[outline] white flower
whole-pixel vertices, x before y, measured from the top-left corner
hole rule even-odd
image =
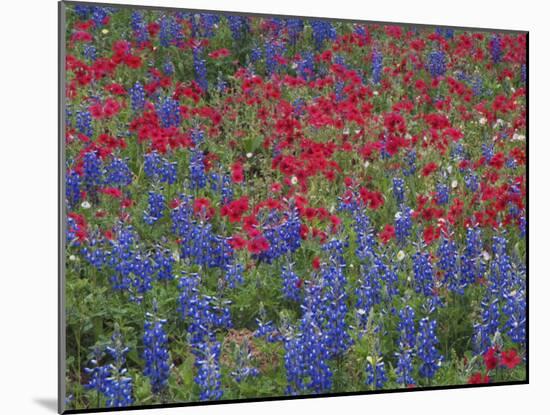
[[[69,260],[72,261],[76,261],[76,259],[77,259],[75,255],[70,255]]]
[[[457,187],[458,185],[458,184],[457,180],[453,180],[451,184],[451,186],[453,189]]]
[[[379,94],[379,92],[377,91],[373,91],[373,95],[376,96],[380,95]]]
[[[366,162],[365,160],[364,167],[367,168],[368,168],[370,164],[371,163],[367,160]]]
[[[350,131],[348,127],[347,127],[343,130],[343,134],[345,135],[349,135]]]
[[[298,183],[298,178],[296,176],[292,176],[291,178],[291,182],[294,186],[295,185]]]
[[[109,30],[107,29],[102,29],[101,33],[102,31],[102,35],[103,33],[105,35],[109,33]]]
[[[180,260],[180,256],[178,251],[173,251],[172,254],[172,258],[173,258],[175,262],[179,262]]]
[[[91,205],[88,201],[83,201],[81,205],[82,208],[84,209],[88,209],[92,206]]]
[[[514,133],[512,137],[512,141],[523,141],[525,140],[525,136],[517,133]]]
[[[403,250],[400,250],[397,254],[397,259],[398,261],[402,261],[405,257],[405,254]]]
[[[479,124],[481,125],[485,125],[487,123],[487,119],[484,117],[483,117],[479,119]]]
[[[483,251],[482,254],[483,257],[485,261],[486,261],[490,260],[491,256],[487,251]]]
[[[453,169],[453,166],[451,165],[450,164],[447,168],[448,173],[451,174]]]
[[[246,157],[250,159],[251,157],[252,159],[253,154],[252,152],[248,152],[247,154],[246,152]]]

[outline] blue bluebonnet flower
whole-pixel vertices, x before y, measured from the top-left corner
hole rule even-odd
[[[379,84],[381,80],[382,76],[383,68],[383,56],[381,52],[377,49],[374,49],[372,53],[372,58],[371,56],[372,64],[372,82],[375,84]]]
[[[407,167],[403,166],[402,171],[404,176],[408,176],[413,175],[416,171],[416,151],[414,150],[410,150],[406,153],[405,158],[405,162]]]
[[[456,244],[452,239],[446,238],[442,238],[437,253],[439,259],[437,265],[442,270],[444,275],[443,280],[443,284],[446,284],[451,291],[461,294],[463,293],[467,283],[460,271],[460,268],[458,252]]]
[[[484,354],[492,345],[494,337],[499,330],[501,313],[500,312],[499,302],[498,298],[494,298],[488,293],[481,302],[481,307],[482,311],[481,316],[481,323],[474,323],[474,333],[473,338],[474,352],[480,354]]]
[[[373,387],[377,389],[381,389],[387,381],[388,379],[386,374],[384,361],[383,361],[381,356],[373,358],[369,356],[369,357],[366,369],[366,384]]]
[[[167,15],[163,15],[160,20],[159,40],[161,46],[166,47],[170,46],[172,44],[176,43],[176,41],[182,37],[181,32],[181,27],[177,21],[171,16]]]
[[[512,265],[512,260],[510,256],[507,252],[508,241],[504,235],[500,236],[493,236],[492,252],[493,250],[493,259],[490,266],[488,278],[488,288],[495,297],[502,298],[508,290],[510,290],[518,280],[518,276]]]
[[[466,186],[469,191],[473,192],[477,191],[477,190],[479,186],[479,182],[478,178],[476,174],[472,172],[469,172],[464,178]]]
[[[360,270],[360,284],[355,292],[357,298],[356,305],[356,312],[359,324],[362,329],[366,328],[370,312],[373,306],[381,302],[381,282],[377,266],[373,264],[372,266],[361,265]]]
[[[252,49],[250,53],[250,60],[253,64],[254,63],[261,60],[263,56],[263,51],[261,47],[257,45],[255,45]]]
[[[450,28],[442,28],[438,27],[435,29],[435,33],[448,39],[452,39],[454,35],[454,30]]]
[[[83,171],[82,180],[87,191],[92,191],[94,190],[103,183],[102,167],[102,163],[99,157],[96,152],[90,151],[84,155],[83,160]]]
[[[198,291],[198,286],[200,282],[200,278],[199,274],[193,273],[188,275],[186,274],[182,275],[179,281],[178,285],[180,292],[178,299],[178,311],[182,320],[186,320],[189,316],[190,317],[193,311],[193,305],[196,300],[197,295]]]
[[[131,106],[134,111],[140,111],[144,109],[145,103],[145,91],[142,85],[138,80],[134,85],[129,91],[131,102]]]
[[[98,28],[103,26],[104,24],[105,19],[108,15],[108,9],[104,7],[93,6],[92,9],[92,13],[91,17],[95,27]]]
[[[224,279],[227,284],[230,288],[234,288],[238,285],[242,284],[244,281],[243,274],[244,268],[241,263],[233,262],[235,263],[225,265],[225,272]]]
[[[106,398],[106,403],[107,407],[123,407],[130,406],[133,402],[133,383],[132,378],[128,376],[127,371],[125,367],[126,361],[125,357],[130,349],[124,345],[121,333],[117,328],[112,337],[111,344],[106,349],[114,361],[110,366],[110,375],[106,380],[104,391]]]
[[[189,274],[189,276],[185,275],[180,279],[179,287],[181,292],[179,298],[179,310],[181,318],[188,323],[189,342],[196,359],[197,374],[195,380],[200,390],[200,400],[216,400],[221,398],[223,394],[221,387],[220,359],[221,345],[216,339],[214,331],[217,327],[231,328],[231,319],[227,301],[221,300],[211,296],[200,295],[198,289],[201,277],[197,274]]]
[[[104,394],[107,381],[107,378],[110,377],[110,369],[109,365],[100,365],[100,361],[104,358],[104,353],[101,348],[97,346],[93,348],[92,357],[90,361],[91,367],[84,368],[85,373],[89,376],[88,382],[83,386],[87,389],[91,389],[95,390],[99,393]]]
[[[143,219],[147,224],[151,225],[163,217],[163,212],[165,208],[165,198],[163,194],[150,191],[148,199],[149,205],[149,209],[144,212]]]
[[[433,50],[428,56],[428,69],[430,73],[433,78],[437,78],[445,75],[446,71],[446,56],[444,51],[440,50]]]
[[[213,231],[211,223],[195,223],[187,237],[187,246],[182,245],[182,257],[193,259],[196,264],[206,266],[210,268],[217,267],[223,268],[227,266],[232,257],[233,250],[229,244],[228,239],[217,234]]]
[[[433,378],[435,374],[440,367],[441,362],[443,358],[439,351],[436,348],[439,342],[436,335],[437,322],[426,317],[420,320],[419,325],[417,343],[417,353],[422,363],[419,369],[419,373],[420,375],[429,379]]]
[[[193,48],[193,58],[195,75],[195,79],[202,91],[206,93],[208,90],[208,86],[207,71],[206,62],[202,56],[202,48],[198,46]]]
[[[524,345],[526,341],[526,296],[524,288],[518,288],[505,294],[504,300],[504,304],[502,308],[502,312],[507,318],[504,327],[505,332],[513,342],[522,345]]]
[[[399,315],[400,319],[397,328],[400,334],[398,342],[401,347],[408,348],[414,348],[415,344],[416,336],[415,322],[414,321],[415,317],[415,313],[413,308],[407,305],[399,311]]]
[[[160,98],[158,103],[156,107],[157,114],[161,121],[162,126],[166,128],[171,127],[179,127],[181,120],[181,116],[178,101],[173,98],[167,95],[164,99]]]
[[[405,184],[403,179],[398,177],[394,177],[393,180],[393,194],[395,199],[399,206],[399,204],[401,204],[404,200],[404,184]]]
[[[402,206],[399,212],[395,216],[395,233],[397,242],[401,245],[405,244],[411,233],[412,228],[411,209],[406,206]]]
[[[265,58],[266,72],[268,76],[275,74],[278,70],[279,64],[276,58],[280,54],[281,50],[281,45],[277,43],[275,39],[268,39],[265,43]]]
[[[368,35],[368,33],[365,26],[360,24],[354,24],[354,28],[353,30],[354,34],[358,35],[359,36],[364,37]]]
[[[303,363],[301,370],[301,375],[305,390],[310,390],[314,392],[319,393],[330,390],[332,386],[332,372],[328,364],[331,354],[331,350],[327,347],[323,331],[323,313],[322,286],[314,284],[309,284],[306,287],[306,297],[302,306],[302,317],[300,321],[300,329],[301,335],[299,344],[299,349],[302,353]]]
[[[306,103],[304,99],[302,98],[297,98],[292,104],[293,108],[293,112],[294,116],[298,117],[298,118],[305,114],[305,107]]]
[[[170,184],[174,184],[177,179],[177,162],[171,162],[167,159],[162,157],[155,151],[144,155],[144,171],[147,177],[151,178],[158,182],[162,182]]]
[[[314,54],[311,52],[307,51],[302,54],[302,58],[298,61],[297,66],[297,72],[298,76],[307,81],[312,81],[315,77],[315,69]]]
[[[337,102],[338,102],[342,101],[345,97],[343,91],[344,91],[345,83],[341,76],[337,76],[337,78],[335,84],[335,97]],[[336,55],[334,59],[334,63],[345,67],[345,62],[344,58],[340,55]]]
[[[412,361],[413,359],[413,353],[411,349],[404,348],[400,348],[400,350],[395,354],[397,358],[397,363],[395,371],[397,376],[396,380],[400,384],[404,386],[413,385],[416,383],[413,377],[414,369]]]
[[[137,235],[132,226],[125,226],[120,224],[115,227],[114,232],[115,236],[111,242],[111,254],[109,258],[108,263],[113,272],[110,279],[113,290],[120,291],[129,290],[132,283],[131,274],[133,270],[133,263],[136,253],[133,247],[137,241]]]
[[[502,42],[501,37],[497,34],[493,34],[490,39],[489,43],[491,58],[495,64],[500,62],[502,58]]]
[[[322,20],[312,20],[310,22],[313,32],[314,43],[317,50],[321,50],[324,46],[325,40],[335,40],[337,35],[336,31],[332,23],[328,21]]]
[[[144,346],[143,357],[145,364],[143,374],[149,378],[152,392],[156,394],[160,393],[166,388],[171,369],[170,358],[168,348],[168,337],[163,327],[167,321],[158,317],[155,302],[154,307],[154,313],[146,313],[146,319],[144,325],[144,329],[143,342]]]
[[[218,15],[206,13],[202,13],[199,15],[200,21],[200,27],[202,31],[202,36],[208,38],[213,37],[215,33],[214,29],[216,24],[219,24],[220,18]],[[193,35],[194,38],[199,36]]]
[[[144,294],[152,289],[152,286],[155,269],[151,261],[148,256],[139,251],[135,253],[132,262],[132,273],[134,277],[132,281],[130,301],[131,300],[138,303],[141,303]]]
[[[89,137],[93,137],[93,133],[92,118],[90,112],[86,110],[81,111],[76,111],[76,127],[79,132]]]
[[[219,192],[221,197],[221,204],[223,205],[227,204],[233,200],[233,193],[231,177],[226,174],[219,174],[215,172],[212,172],[209,177],[209,181],[211,190],[215,192]]]
[[[196,358],[195,364],[198,369],[195,381],[200,389],[199,400],[204,401],[220,400],[223,395],[223,391],[221,387],[221,379],[220,362],[221,346],[220,342],[214,341],[200,342],[194,351]]]
[[[449,187],[445,184],[441,183],[437,183],[436,186],[436,203],[439,205],[444,205],[448,203],[449,201]]]
[[[107,262],[108,256],[108,252],[102,248],[103,236],[97,231],[92,231],[88,236],[87,240],[87,244],[83,246],[80,250],[81,255],[93,266],[100,271]]]
[[[494,155],[494,145],[490,144],[483,143],[481,147],[482,147],[482,154],[487,164],[493,157]]]
[[[483,83],[483,78],[480,76],[476,76],[470,81],[470,85],[473,91],[475,96],[478,97],[482,95],[484,90]]]
[[[527,68],[525,63],[524,62],[521,66],[520,72],[521,82],[525,84],[527,80]]]
[[[258,259],[268,263],[272,263],[276,259],[286,254],[295,252],[301,245],[301,234],[300,236],[301,224],[300,218],[296,208],[292,208],[287,212],[285,212],[283,220],[276,224],[272,225],[268,223],[262,228],[263,236],[269,241],[269,248],[257,255]]]
[[[249,27],[247,18],[242,16],[232,15],[225,16],[228,21],[231,32],[233,39],[237,41],[241,39],[246,32],[248,31]]]
[[[105,179],[104,180],[105,184],[112,186],[117,186],[121,187],[130,185],[132,182],[132,172],[128,166],[126,161],[119,158],[113,158],[110,163],[105,167],[104,174]]]
[[[217,78],[216,87],[216,91],[220,93],[224,93],[227,89],[228,87],[228,83],[224,77],[221,73],[219,73]]]
[[[385,288],[384,292],[388,299],[389,300],[398,293],[397,284],[398,286],[398,277],[394,266],[391,260],[384,254],[380,255],[376,255],[373,259],[374,266],[380,277],[381,282],[383,282]]]
[[[303,344],[301,340],[301,334],[293,333],[286,335],[283,340],[284,352],[284,361],[287,381],[286,394],[291,395],[296,395],[305,388],[302,378],[302,369],[304,365],[304,357],[302,352],[303,348]]]
[[[463,279],[466,284],[472,284],[485,273],[486,265],[482,253],[482,249],[481,228],[468,228],[466,236],[466,246],[460,260],[460,271]]]
[[[131,17],[131,25],[136,43],[139,45],[141,45],[149,40],[149,33],[147,28],[147,24],[144,19],[142,11],[137,10],[133,10]]]
[[[82,185],[80,176],[77,172],[68,170],[66,174],[66,199],[69,207],[73,207],[79,203],[81,195],[81,185]]]
[[[343,243],[336,239],[323,246],[324,249],[330,248],[330,257],[328,263],[323,265],[320,272],[320,277],[324,292],[324,310],[326,321],[324,333],[325,339],[325,347],[329,349],[331,356],[335,356],[340,355],[346,351],[351,344],[351,340],[346,322],[346,318],[348,309],[347,304],[347,296],[345,288],[347,284],[347,280],[344,273],[344,269],[346,265],[343,256]]]
[[[154,267],[157,271],[157,280],[162,281],[168,281],[174,279],[173,268],[175,261],[173,254],[167,249],[157,248],[152,258],[154,263]]]
[[[194,145],[197,146],[203,143],[204,141],[204,131],[203,131],[198,128],[194,128],[191,132],[191,141],[192,139]]]
[[[162,70],[165,76],[173,76],[175,71],[175,67],[172,61],[168,59],[166,59],[163,64],[162,66]]]
[[[268,342],[273,343],[285,340],[279,330],[272,321],[263,322],[261,319],[255,319],[258,325],[258,329],[254,332],[254,336],[258,338],[264,337]]]
[[[281,272],[281,278],[283,282],[283,294],[286,298],[290,300],[299,302],[301,298],[301,291],[299,287],[300,279],[294,271],[292,262],[288,261],[286,264],[282,265]]]
[[[74,10],[78,17],[83,20],[88,19],[92,11],[92,7],[85,5],[79,4],[74,6]]]
[[[205,187],[207,183],[207,177],[205,171],[204,159],[204,155],[202,151],[198,149],[192,149],[191,151],[190,162],[189,167],[190,171],[191,189],[201,189]]]
[[[240,383],[243,380],[250,377],[254,377],[259,375],[259,370],[251,365],[252,355],[249,343],[246,337],[241,344],[236,348],[235,359],[235,369],[231,372],[231,376],[235,379],[235,381]]]
[[[520,237],[525,238],[526,236],[527,220],[525,214],[525,212],[523,212],[520,217],[519,220]]]
[[[304,29],[304,22],[302,19],[294,18],[286,19],[286,26],[289,39],[289,45],[295,45],[300,35]]]
[[[83,53],[85,57],[89,60],[93,62],[97,59],[97,50],[95,46],[91,44],[85,44]]]

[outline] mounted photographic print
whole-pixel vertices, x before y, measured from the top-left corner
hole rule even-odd
[[[60,2],[60,16],[60,338],[59,411],[69,413],[124,408],[161,407],[524,383],[528,383],[527,268],[528,32],[448,27],[74,2]]]

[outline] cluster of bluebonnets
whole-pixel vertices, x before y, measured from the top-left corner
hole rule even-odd
[[[291,18],[255,18],[223,14],[123,10],[107,7],[75,5],[69,8],[70,91],[67,106],[67,169],[65,175],[68,319],[68,403],[75,408],[122,407],[133,405],[401,388],[474,383],[478,374],[488,381],[523,380],[526,344],[526,250],[525,168],[521,148],[524,115],[517,104],[527,76],[520,41],[510,36],[457,33],[450,29],[421,30]],[[493,372],[483,365],[485,355],[513,350],[522,361],[505,364],[509,371]],[[265,112],[272,118],[252,133],[263,136],[256,146],[236,137]],[[465,122],[473,119],[478,129],[492,123],[495,136],[472,140]],[[485,73],[507,78],[503,99]],[[432,127],[411,136],[404,125],[424,122]],[[477,53],[468,64],[457,64],[451,53]],[[413,85],[404,70],[407,62],[420,74]],[[452,121],[442,115],[453,98],[457,102]],[[488,120],[487,101],[500,118]],[[331,110],[341,115],[345,122],[329,121]],[[349,147],[364,159],[352,162]],[[232,126],[239,118],[246,120],[241,129]],[[485,46],[481,52],[471,46],[476,42]],[[86,289],[82,304],[76,293]],[[370,128],[368,140],[360,134]]]

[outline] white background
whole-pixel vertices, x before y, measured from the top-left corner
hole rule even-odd
[[[57,222],[57,5],[55,0],[11,0],[2,2],[0,28],[0,184],[0,413],[49,414],[55,413],[57,374]],[[460,0],[448,1],[393,0],[381,1],[339,0],[330,2],[317,0],[281,0],[264,2],[249,0],[210,0],[196,1],[140,0],[138,4],[312,16],[530,30],[530,36],[530,317],[531,385],[380,395],[158,410],[159,415],[176,413],[244,415],[260,412],[267,414],[296,413],[390,413],[401,411],[407,414],[461,414],[494,413],[500,414],[541,413],[537,406],[548,406],[546,397],[550,391],[548,298],[550,289],[547,257],[549,244],[547,204],[549,121],[550,115],[548,80],[550,73],[549,48],[549,15],[541,6],[545,2]]]

